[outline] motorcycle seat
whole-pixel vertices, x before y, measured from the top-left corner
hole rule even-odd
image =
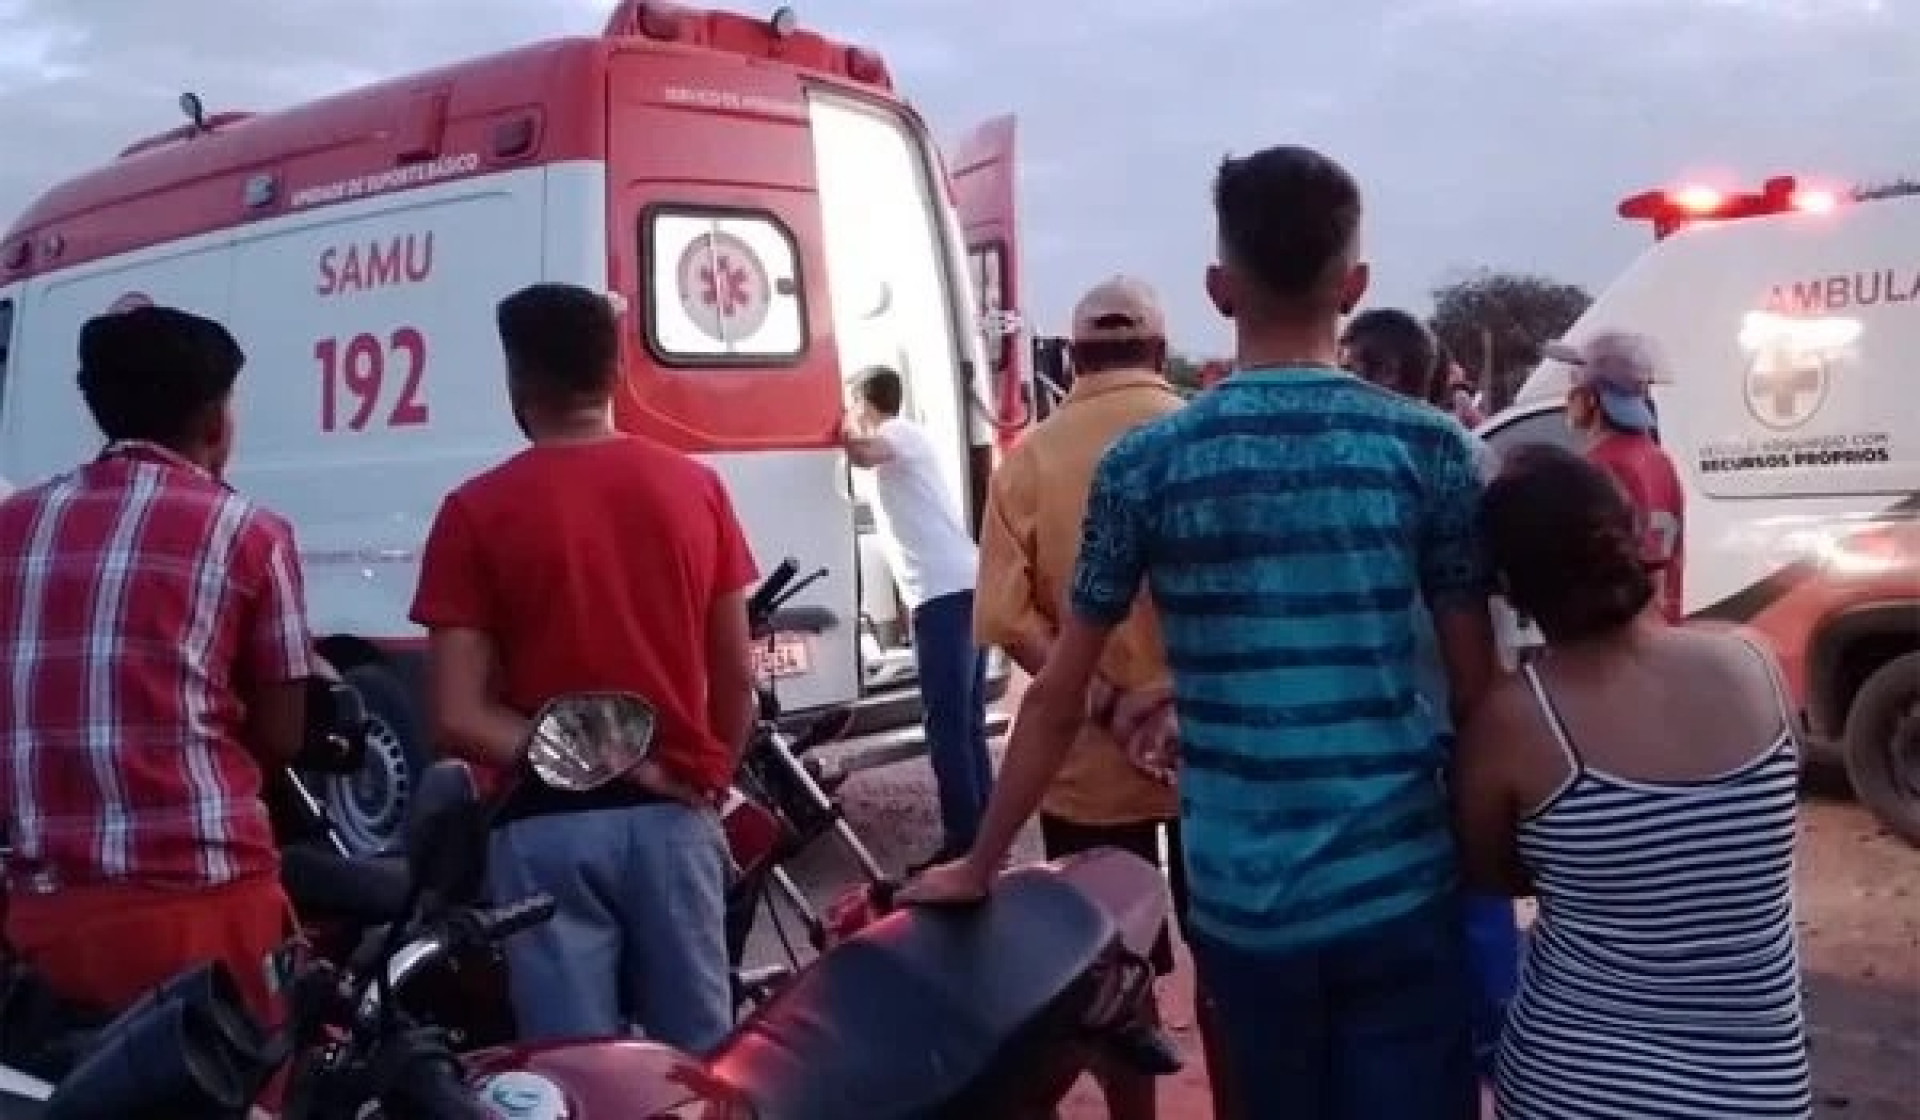
[[[761,1120],[830,1120],[989,1115],[1003,1079],[1014,1078],[1056,1039],[1076,1032],[1094,985],[1082,982],[1118,943],[1118,931],[1103,910],[1051,868],[1032,866],[1004,875],[984,905],[968,908],[910,908],[890,915],[823,955],[730,1036],[710,1058],[709,1070],[749,1099]]]
[[[346,858],[328,849],[298,843],[284,848],[281,854],[281,884],[301,917],[341,920],[360,925],[386,924],[404,919],[411,881],[405,858],[396,856]]]

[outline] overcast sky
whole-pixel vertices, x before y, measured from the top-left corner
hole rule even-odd
[[[1206,188],[1219,157],[1281,141],[1313,144],[1349,164],[1368,191],[1377,301],[1425,307],[1433,284],[1474,265],[1526,269],[1600,288],[1649,235],[1614,218],[1618,198],[1649,186],[1705,176],[1740,185],[1783,171],[1846,182],[1920,172],[1920,0],[1318,0],[813,0],[795,5],[806,25],[880,48],[903,89],[947,139],[990,114],[1017,111],[1022,125],[1022,206],[1030,318],[1054,330],[1080,289],[1114,270],[1141,274],[1162,289],[1181,346],[1217,349],[1224,334],[1200,292],[1200,273],[1212,254]],[[611,0],[0,0],[0,110],[8,131],[0,164],[0,212],[9,218],[46,184],[107,157],[130,139],[177,124],[176,94],[192,88],[214,109],[275,107],[367,80],[555,34],[598,31]]]

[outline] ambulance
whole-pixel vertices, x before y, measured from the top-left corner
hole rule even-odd
[[[1858,201],[1779,177],[1753,192],[1694,187],[1646,192],[1621,203],[1622,217],[1652,223],[1657,241],[1589,309],[1568,334],[1574,343],[1602,330],[1632,330],[1652,337],[1665,365],[1654,393],[1660,436],[1683,480],[1687,499],[1685,609],[1690,619],[1740,624],[1766,637],[1780,657],[1808,744],[1843,758],[1856,793],[1889,830],[1920,845],[1920,195]],[[1549,360],[1533,373],[1510,407],[1478,429],[1499,450],[1529,442],[1573,443],[1564,415],[1569,367]]]
[[[406,619],[425,531],[445,493],[524,445],[507,407],[491,312],[499,298],[533,281],[570,281],[608,292],[625,319],[618,423],[702,457],[724,476],[763,571],[789,556],[828,573],[781,621],[761,660],[787,710],[859,733],[892,728],[910,753],[918,706],[901,626],[873,626],[876,613],[898,619],[898,602],[879,550],[859,547],[862,495],[837,441],[848,379],[875,363],[902,371],[908,412],[935,432],[948,482],[976,509],[997,434],[1019,426],[1002,379],[1018,375],[1012,120],[992,121],[962,142],[954,176],[877,53],[802,28],[789,7],[763,17],[625,0],[600,35],[543,42],[270,113],[207,112],[194,95],[182,96],[183,126],[132,144],[108,164],[50,189],[0,238],[0,477],[29,486],[98,453],[99,439],[73,384],[75,334],[89,316],[148,302],[179,306],[228,323],[250,357],[237,391],[239,441],[230,482],[294,522],[304,563],[310,614],[323,650],[364,693],[380,724],[366,771],[326,785],[330,806],[356,848],[377,849],[395,839],[415,775],[430,755],[419,696],[422,633]]]

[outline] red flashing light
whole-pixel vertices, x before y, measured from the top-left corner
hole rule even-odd
[[[1666,192],[1666,199],[1672,206],[1691,214],[1708,216],[1725,207],[1726,195],[1721,190],[1705,185],[1693,185]]]
[[[1791,212],[1826,213],[1838,208],[1841,198],[1830,190],[1800,187],[1792,176],[1778,176],[1768,179],[1757,192],[1726,191],[1703,184],[1643,192],[1620,202],[1618,212],[1622,218],[1653,223],[1656,240],[1662,239],[1693,223],[1717,222]]]
[[[1821,189],[1798,189],[1792,194],[1791,203],[1794,209],[1812,213],[1826,213],[1838,208],[1839,198],[1833,191]]]

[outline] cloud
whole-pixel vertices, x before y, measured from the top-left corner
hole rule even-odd
[[[1238,0],[1049,0],[924,0],[884,6],[865,0],[801,0],[803,23],[881,49],[901,86],[945,138],[998,111],[1018,111],[1026,172],[1021,182],[1030,318],[1056,329],[1080,287],[1118,269],[1139,272],[1160,286],[1185,344],[1218,346],[1223,335],[1198,287],[1211,247],[1206,185],[1220,155],[1283,141],[1316,144],[1351,165],[1370,195],[1369,243],[1383,301],[1424,304],[1426,289],[1457,268],[1482,264],[1530,269],[1597,287],[1622,266],[1647,235],[1612,216],[1618,198],[1649,186],[1702,175],[1742,184],[1787,171],[1848,183],[1914,171],[1902,142],[1920,130],[1920,106],[1907,87],[1920,59],[1920,5],[1889,0],[1360,0],[1302,7]],[[546,36],[598,31],[607,0],[409,0],[154,3],[150,0],[0,0],[0,108],[10,126],[9,158],[0,165],[0,212],[14,213],[49,183],[102,160],[135,137],[174,126],[179,91],[196,89],[212,108],[272,108],[354,84]]]

